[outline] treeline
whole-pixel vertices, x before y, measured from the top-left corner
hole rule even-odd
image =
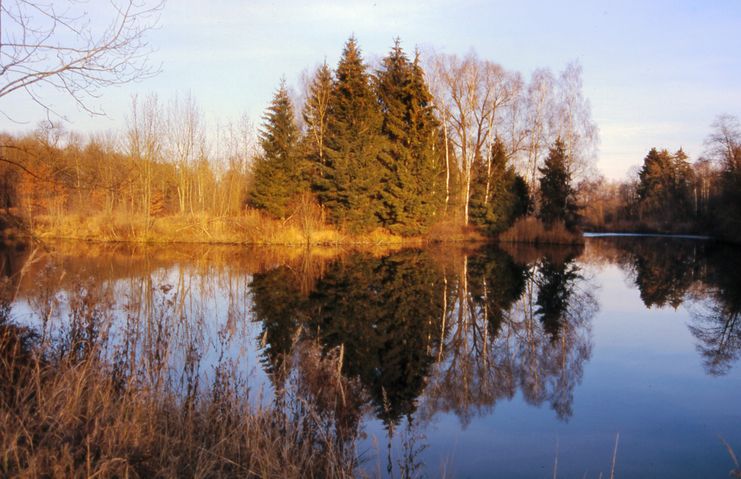
[[[192,99],[175,99],[165,106],[154,95],[143,99],[133,98],[127,130],[120,135],[114,133],[94,135],[86,139],[55,124],[43,125],[31,134],[18,137],[0,135],[0,206],[21,215],[32,224],[38,216],[101,215],[143,216],[150,220],[163,215],[205,213],[218,216],[239,214],[243,210],[253,141],[251,127],[246,120],[221,126],[216,132],[216,148],[208,149],[202,114]]]
[[[528,83],[519,74],[471,54],[465,57],[431,54],[424,64],[418,51],[410,58],[397,42],[374,70],[365,63],[355,38],[349,38],[336,69],[321,65],[296,96],[283,80],[266,111],[257,135],[246,121],[209,130],[197,104],[190,96],[163,103],[156,96],[134,97],[125,132],[84,138],[52,126],[21,137],[5,135],[0,140],[0,206],[33,221],[38,217],[99,214],[141,218],[145,228],[167,215],[239,216],[249,207],[283,222],[324,222],[349,233],[364,234],[380,227],[399,236],[424,234],[433,224],[477,225],[491,234],[507,230],[518,217],[535,214],[547,224],[576,225],[576,191],[571,183],[589,174],[597,134],[588,105],[582,94],[580,67],[572,63],[558,77],[548,70],[536,70]]]
[[[600,179],[582,184],[580,190],[588,207],[583,214],[590,227],[614,230],[640,230],[660,232],[713,234],[732,241],[741,241],[741,212],[738,207],[741,202],[741,129],[737,118],[729,115],[721,115],[715,120],[705,141],[706,150],[703,156],[692,162],[681,148],[673,153],[667,149],[651,148],[644,159],[641,168],[628,181],[611,183]]]

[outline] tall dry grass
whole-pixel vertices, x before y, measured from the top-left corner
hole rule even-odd
[[[354,450],[341,443],[326,427],[319,416],[303,403],[290,404],[287,411],[266,407],[252,407],[236,385],[224,373],[208,393],[196,398],[178,398],[173,392],[145,385],[133,378],[120,383],[106,366],[90,358],[80,362],[59,361],[45,362],[38,355],[22,366],[8,363],[4,353],[2,366],[18,373],[12,382],[4,384],[0,420],[0,451],[0,469],[2,477],[49,477],[56,478],[89,477],[352,477],[355,469]]]
[[[406,239],[379,228],[363,235],[349,235],[321,222],[313,221],[297,216],[282,220],[273,219],[255,210],[249,210],[239,216],[212,216],[207,214],[177,215],[152,218],[147,221],[145,217],[125,215],[92,215],[40,216],[34,219],[32,235],[41,239],[69,239],[90,241],[160,243],[200,243],[303,246],[308,245],[320,246],[366,244],[402,244]]]
[[[525,217],[517,220],[514,225],[498,236],[499,242],[518,243],[545,244],[560,244],[571,245],[584,243],[583,236],[579,233],[568,230],[563,223],[556,223],[548,228],[540,221],[534,217]]]
[[[341,396],[338,390],[350,392],[350,388],[338,374],[333,383],[326,379],[327,371],[339,371],[336,358],[313,355],[314,361],[304,361],[305,374],[282,389],[280,402],[263,405],[249,396],[254,393],[240,377],[235,364],[220,361],[209,384],[199,383],[199,376],[187,373],[199,367],[187,364],[179,375],[155,354],[148,358],[142,349],[122,350],[113,355],[106,351],[105,299],[82,295],[70,302],[69,327],[55,338],[12,322],[7,283],[1,290],[5,295],[0,304],[0,477],[37,478],[154,477],[237,478],[308,477],[345,478],[354,476],[357,464],[354,443],[358,431],[338,419],[341,410],[318,410],[302,391],[318,387],[304,385],[313,377],[320,377],[324,384],[334,384],[334,388],[325,387],[323,394]],[[171,378],[188,377],[186,388]]]

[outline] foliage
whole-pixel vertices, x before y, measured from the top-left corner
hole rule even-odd
[[[716,162],[720,171],[720,186],[714,206],[717,228],[722,236],[733,241],[741,242],[741,210],[738,206],[741,202],[741,127],[737,118],[729,115],[720,115],[712,125],[712,130],[706,141],[709,156]]]
[[[263,118],[258,137],[260,150],[256,155],[251,126],[247,121],[207,134],[202,114],[192,97],[163,103],[154,95],[134,99],[124,138],[97,136],[89,141],[50,124],[25,137],[3,137],[0,149],[0,205],[11,215],[23,216],[32,228],[40,218],[46,234],[65,231],[84,214],[96,219],[75,236],[91,237],[99,230],[102,238],[154,239],[163,219],[174,215],[198,217],[199,233],[186,228],[184,240],[211,239],[212,226],[244,214],[247,205],[288,223],[295,217],[303,217],[302,235],[311,243],[311,232],[328,222],[336,234],[364,235],[384,228],[386,234],[423,237],[437,224],[433,237],[448,229],[457,239],[504,231],[532,209],[529,197],[538,198],[534,167],[542,163],[544,147],[556,133],[568,139],[566,170],[585,172],[596,131],[582,89],[580,67],[570,64],[558,79],[545,70],[534,76],[529,89],[519,74],[472,54],[463,59],[452,56],[434,56],[425,70],[419,52],[410,59],[397,41],[374,73],[368,72],[355,37],[348,39],[335,71],[324,62],[305,85],[299,126],[285,81],[279,86]],[[100,229],[95,223],[103,216],[118,220]],[[120,231],[125,223],[131,224],[130,231]]]
[[[301,169],[301,158],[298,151],[299,132],[295,123],[293,107],[285,83],[282,82],[265,116],[260,138],[262,153],[255,160],[253,168],[253,184],[250,192],[249,201],[252,206],[264,209],[277,218],[285,218],[291,213],[288,209],[288,202],[304,189],[304,181]]]
[[[568,229],[574,229],[578,219],[578,208],[575,196],[575,191],[571,184],[571,174],[568,169],[565,144],[558,138],[551,148],[543,167],[538,169],[541,175],[540,180],[540,205],[538,216],[548,228],[558,222],[563,222]]]
[[[639,173],[639,182],[637,191],[640,217],[648,219],[661,218],[665,221],[680,221],[693,214],[691,197],[692,189],[692,170],[687,160],[687,156],[681,149],[672,155],[666,150],[659,151],[652,147],[644,161],[643,166]]]
[[[325,163],[325,144],[327,131],[329,98],[332,93],[332,73],[325,61],[317,71],[308,88],[307,96],[302,113],[305,126],[305,134],[303,138],[303,154],[310,168],[309,173],[310,178],[313,182],[314,176],[322,173],[321,168]]]
[[[381,70],[377,72],[375,85],[383,116],[381,131],[386,138],[386,146],[380,156],[384,169],[384,177],[381,192],[384,208],[381,215],[383,224],[391,230],[406,234],[416,234],[422,232],[434,219],[439,206],[435,189],[441,190],[436,183],[440,173],[436,163],[434,146],[437,123],[433,113],[431,97],[417,56],[413,62],[409,61],[397,40],[392,50],[383,61]]]
[[[470,219],[475,223],[483,226],[492,233],[500,233],[512,226],[517,219],[531,212],[531,205],[529,188],[523,177],[516,173],[514,167],[508,164],[504,144],[498,136],[492,146],[488,162],[476,162],[475,169],[475,180],[472,186]]]
[[[555,222],[550,227],[546,227],[540,220],[532,216],[526,216],[519,219],[508,229],[498,236],[499,242],[511,243],[515,243],[519,242],[537,244],[584,244],[584,237],[579,233],[569,229],[561,222]]]
[[[382,116],[355,38],[351,37],[346,44],[336,71],[332,91],[328,104],[328,117],[325,150],[325,164],[321,165],[321,174],[315,178],[314,186],[320,201],[328,210],[333,223],[354,232],[371,230],[380,224],[382,208],[378,187],[384,175],[378,157],[385,144],[380,132]]]

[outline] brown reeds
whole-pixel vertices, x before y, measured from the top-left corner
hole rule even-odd
[[[64,360],[46,361],[40,353],[21,359],[23,365],[7,363],[18,356],[18,341],[10,340],[7,328],[3,334],[2,371],[23,371],[3,386],[0,413],[0,476],[65,478],[80,477],[265,477],[352,477],[355,468],[354,451],[326,429],[326,423],[304,402],[287,403],[283,408],[253,406],[227,371],[223,369],[208,394],[181,398],[167,387],[143,383],[140,378],[118,382],[109,366],[92,356],[81,361]]]
[[[300,477],[343,478],[355,475],[356,459],[354,428],[338,427],[335,415],[317,409],[300,394],[305,386],[289,385],[280,402],[268,404],[250,397],[251,391],[231,361],[218,362],[208,383],[190,372],[199,370],[186,363],[182,374],[172,370],[161,349],[148,360],[146,349],[112,350],[107,346],[106,317],[96,305],[105,303],[105,299],[77,291],[77,300],[70,302],[69,326],[52,340],[12,321],[9,294],[0,303],[0,477],[37,478],[82,478],[119,477],[123,478],[236,477],[245,478]],[[336,359],[326,364],[317,356],[314,361],[304,365],[322,370],[337,370]],[[171,379],[176,376],[187,377],[187,387]]]
[[[577,232],[571,231],[562,223],[558,222],[548,227],[535,217],[526,217],[517,220],[513,226],[503,233],[498,238],[500,242],[543,244],[562,244],[571,245],[584,243],[583,236]]]

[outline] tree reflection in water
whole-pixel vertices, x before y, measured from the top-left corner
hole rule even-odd
[[[3,252],[4,292],[16,294],[31,316],[22,327],[9,324],[10,310],[2,310],[3,328],[28,342],[48,344],[55,356],[82,361],[93,353],[110,362],[114,379],[122,383],[137,378],[152,385],[166,384],[179,392],[187,403],[231,380],[248,384],[249,377],[223,376],[244,367],[243,350],[257,342],[261,370],[267,374],[275,404],[312,404],[312,413],[352,453],[352,443],[361,434],[363,419],[369,413],[383,422],[389,434],[401,439],[398,467],[412,476],[424,445],[424,427],[440,413],[454,413],[465,427],[477,416],[491,413],[498,401],[511,399],[519,392],[529,405],[548,404],[562,421],[571,418],[574,393],[592,351],[591,323],[598,306],[592,294],[594,286],[582,265],[603,262],[618,264],[638,288],[646,307],[687,306],[692,316],[690,327],[708,374],[726,374],[741,355],[741,280],[741,256],[737,251],[709,243],[643,238],[636,240],[590,240],[586,254],[578,249],[490,248],[475,251],[462,248],[407,250],[394,253],[362,252],[247,251],[225,248],[185,249],[169,248],[155,254],[146,249],[118,246],[109,251],[95,245],[82,257],[74,247],[41,258],[30,252]],[[394,467],[389,449],[387,468]],[[23,279],[16,273],[26,265]]]
[[[638,240],[625,238],[605,238],[592,242],[595,257],[617,262],[626,271],[639,290],[644,304],[648,307],[662,307],[666,305],[677,308],[684,304],[690,312],[691,322],[689,329],[697,340],[697,348],[702,357],[706,372],[711,375],[725,375],[741,355],[741,275],[741,253],[738,248],[706,241],[684,240],[673,238],[642,238]]]
[[[303,340],[319,341],[325,354],[340,350],[343,375],[360,381],[374,412],[391,429],[416,412],[421,399],[421,420],[428,420],[438,412],[454,411],[465,425],[474,415],[489,412],[500,398],[511,398],[518,388],[532,405],[548,402],[562,419],[570,417],[574,386],[581,380],[583,362],[588,359],[591,351],[589,320],[597,309],[588,284],[573,260],[578,251],[562,255],[546,255],[527,263],[518,262],[501,250],[491,249],[481,254],[449,254],[442,258],[429,251],[408,251],[379,258],[359,254],[333,263],[317,281],[313,291],[303,298],[297,294],[296,279],[283,267],[255,276],[251,285],[254,301],[255,319],[263,324],[266,342],[264,353],[267,371],[280,370],[292,345]]]
[[[693,320],[689,330],[698,340],[697,348],[701,355],[707,372],[712,375],[725,375],[741,355],[741,255],[729,249],[719,248],[709,254],[706,269],[704,294],[699,294],[694,297],[695,304],[691,311]]]
[[[443,352],[431,378],[425,401],[423,416],[429,419],[437,412],[453,411],[466,426],[474,415],[489,413],[500,398],[512,398],[519,388],[528,403],[538,405],[548,401],[561,419],[570,417],[573,388],[581,380],[583,362],[588,359],[591,351],[589,321],[596,310],[596,304],[589,292],[590,286],[579,273],[572,256],[560,257],[547,255],[524,264],[515,262],[510,256],[500,251],[494,251],[470,263],[465,257],[462,270],[467,273],[454,284],[456,301],[452,306],[448,315],[450,319]],[[551,292],[559,293],[559,298],[545,298]],[[547,324],[556,325],[550,331]]]

